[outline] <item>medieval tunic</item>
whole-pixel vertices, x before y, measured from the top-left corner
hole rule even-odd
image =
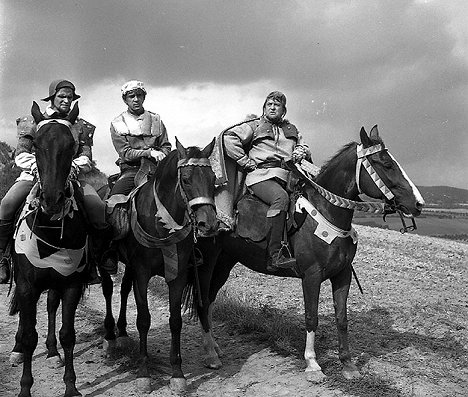
[[[162,152],[166,155],[171,151],[171,145],[168,139],[166,128],[159,115],[152,112],[146,111],[138,116],[134,115],[127,111],[125,111],[115,118],[111,123],[110,129],[112,141],[116,150],[119,155],[118,163],[121,167],[126,168],[125,166],[139,166],[142,157],[151,158],[151,150],[158,150]]]
[[[304,142],[302,136],[294,125],[285,120],[277,124],[273,124],[266,118],[262,116],[260,119],[251,120],[227,130],[224,134],[224,147],[227,155],[235,160],[242,168],[252,159],[257,165],[258,168],[247,174],[245,182],[247,186],[251,186],[257,183],[270,179],[277,178],[285,182],[287,181],[289,171],[281,167],[280,162],[290,160],[293,150],[298,146],[302,146],[309,152],[308,146]]]

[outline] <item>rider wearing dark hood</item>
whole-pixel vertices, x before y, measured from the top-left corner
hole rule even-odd
[[[8,256],[4,255],[8,244],[13,235],[15,214],[37,180],[36,176],[37,168],[33,145],[33,141],[38,128],[32,116],[17,118],[17,129],[18,141],[15,153],[15,164],[23,171],[1,201],[0,206],[0,283],[6,283],[9,278],[9,269]],[[80,173],[85,173],[91,170],[93,137],[95,126],[79,117],[71,129],[75,142],[75,156],[72,164],[72,168],[75,178]],[[43,114],[45,118],[65,118],[71,110],[71,106],[74,101],[80,98],[76,93],[75,85],[68,80],[60,79],[51,82],[49,89],[49,95],[41,100],[51,103],[46,108]],[[101,232],[109,228],[105,220],[105,205],[91,185],[81,182],[84,199],[84,206],[93,229]]]

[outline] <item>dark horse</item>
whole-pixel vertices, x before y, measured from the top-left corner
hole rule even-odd
[[[121,308],[117,325],[119,338],[127,336],[126,325],[126,313],[127,299],[133,285],[135,299],[137,307],[137,325],[140,341],[138,376],[138,386],[143,391],[150,391],[150,378],[148,366],[147,337],[151,321],[148,303],[147,291],[149,280],[157,275],[165,278],[169,288],[170,324],[171,336],[170,361],[172,368],[171,387],[178,391],[186,389],[186,382],[181,366],[180,338],[182,325],[181,311],[183,300],[183,293],[187,286],[193,286],[195,275],[193,267],[193,248],[197,235],[206,236],[214,234],[218,225],[214,202],[214,190],[215,176],[208,159],[214,147],[215,139],[202,150],[196,147],[185,148],[176,140],[176,149],[159,163],[153,176],[137,192],[132,203],[133,209],[130,215],[131,230],[125,238],[117,241],[120,260],[126,265],[121,287]],[[106,300],[105,336],[104,349],[112,348],[116,339],[114,318],[112,312],[112,280],[106,272],[101,272],[103,292]]]
[[[343,365],[342,373],[347,380],[359,376],[359,370],[352,362],[348,342],[347,300],[352,274],[352,262],[357,248],[357,235],[352,227],[354,209],[384,212],[384,208],[410,218],[420,215],[424,202],[418,190],[385,147],[375,126],[368,136],[365,130],[361,129],[361,144],[353,142],[346,146],[324,166],[314,180],[306,177],[307,173],[298,172],[302,188],[295,200],[295,208],[290,214],[292,218],[303,219],[302,225],[297,221],[296,229],[289,237],[289,243],[297,262],[296,270],[281,270],[274,275],[301,278],[305,307],[306,343],[304,356],[307,364],[306,372],[309,380],[318,382],[325,376],[316,360],[314,340],[318,324],[318,304],[321,282],[331,279],[336,322],[338,333],[339,357]],[[202,250],[205,261],[209,263],[212,272],[211,281],[205,281],[203,277],[210,277],[209,271],[201,275],[201,282],[210,284],[209,296],[202,307],[211,315],[210,305],[214,302],[218,292],[227,280],[233,266],[238,262],[255,271],[267,274],[267,255],[264,242],[254,242],[233,233],[220,234],[215,243],[210,240],[199,240],[198,247]],[[204,328],[205,365],[211,368],[218,368],[222,365],[218,356],[219,348],[215,341],[210,328]],[[373,198],[385,200],[386,204],[357,202],[360,192]],[[251,220],[244,228],[252,228],[253,206],[252,201],[243,210],[251,213],[245,217]],[[262,215],[266,213],[266,206]]]
[[[83,293],[85,278],[83,271],[85,263],[84,250],[87,237],[87,224],[83,214],[79,211],[73,194],[74,186],[69,179],[72,161],[75,151],[75,142],[70,128],[78,116],[78,108],[76,104],[66,119],[45,119],[35,101],[31,111],[37,126],[37,132],[33,142],[34,146],[38,172],[38,184],[29,197],[20,217],[15,238],[15,248],[13,254],[15,288],[11,304],[11,314],[16,314],[19,310],[19,327],[17,332],[15,349],[22,352],[24,358],[20,397],[30,397],[33,382],[32,371],[32,357],[38,341],[38,335],[36,329],[37,303],[42,292],[48,290],[52,292],[51,296],[60,297],[62,304],[62,325],[59,335],[65,358],[65,371],[63,379],[66,386],[65,397],[81,395],[76,388],[76,376],[73,363],[73,352],[76,338],[74,326],[76,308]],[[47,344],[53,346],[56,342],[48,339]]]

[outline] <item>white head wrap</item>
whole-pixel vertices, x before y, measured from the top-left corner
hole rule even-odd
[[[132,80],[127,82],[121,87],[121,93],[122,97],[123,97],[128,93],[132,91],[139,90],[143,91],[146,96],[147,92],[144,86],[143,82],[136,80]]]

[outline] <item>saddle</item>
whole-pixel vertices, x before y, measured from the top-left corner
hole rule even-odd
[[[260,242],[266,240],[269,230],[267,223],[267,211],[269,207],[266,203],[254,195],[248,192],[242,196],[237,205],[236,227],[235,232],[238,236],[255,242]],[[297,192],[290,193],[290,200],[287,223],[287,229],[288,237],[298,230],[305,220],[307,213],[295,211],[295,205],[297,198]]]

